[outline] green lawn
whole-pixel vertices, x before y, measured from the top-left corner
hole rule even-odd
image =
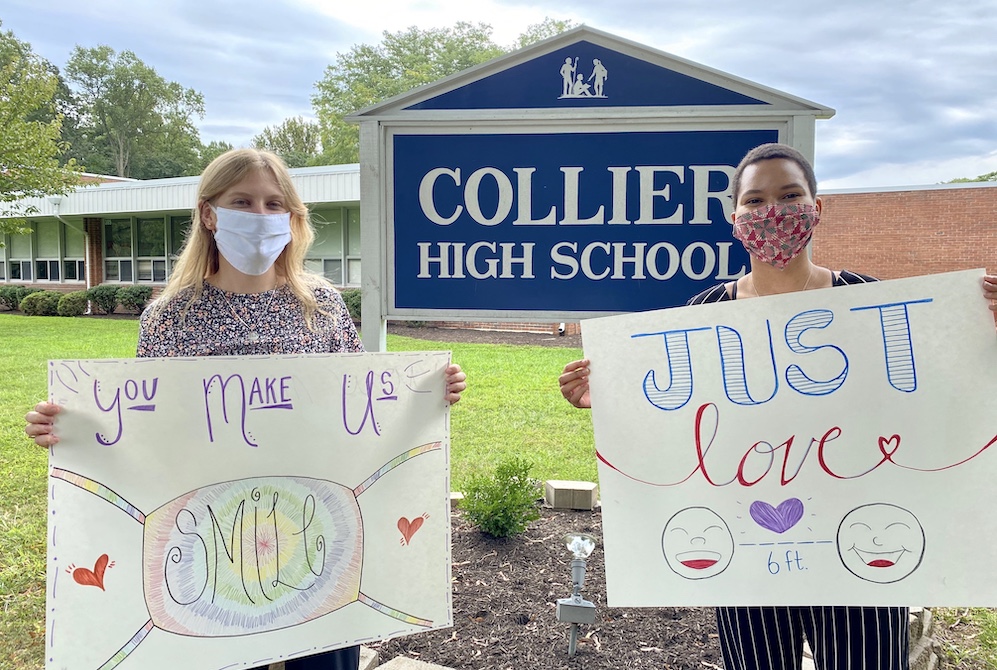
[[[35,670],[43,667],[45,618],[46,451],[33,446],[23,433],[23,416],[36,402],[46,397],[46,361],[63,358],[124,358],[134,356],[138,327],[136,320],[42,317],[28,317],[0,312],[0,444],[0,669]],[[540,479],[596,480],[593,437],[588,413],[572,409],[558,393],[556,378],[565,363],[581,356],[579,349],[456,344],[388,336],[388,351],[449,349],[468,375],[470,388],[451,414],[452,487],[458,491],[472,473],[490,470],[505,455],[523,456],[534,464],[533,475]]]

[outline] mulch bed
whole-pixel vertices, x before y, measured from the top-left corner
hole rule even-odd
[[[410,636],[372,645],[380,654],[382,663],[401,655],[447,667],[467,670],[490,669],[533,670],[571,668],[598,670],[633,668],[720,670],[721,664],[713,609],[703,608],[620,609],[607,607],[603,555],[601,551],[601,514],[597,511],[562,511],[545,507],[539,520],[531,524],[522,536],[501,540],[483,534],[456,510],[452,517],[453,628]],[[556,620],[556,599],[571,596],[570,556],[560,539],[568,531],[583,531],[595,536],[600,543],[588,561],[583,597],[596,605],[596,623],[580,627],[576,655],[568,658],[569,625]]]

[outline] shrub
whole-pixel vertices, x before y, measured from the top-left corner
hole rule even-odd
[[[70,317],[82,316],[86,311],[88,301],[86,290],[82,290],[63,294],[58,302],[57,307],[57,312],[59,316]]]
[[[341,295],[345,303],[351,317],[356,322],[361,321],[361,312],[362,292],[360,289],[352,288],[342,290]]]
[[[56,291],[37,291],[25,296],[21,301],[20,306],[23,313],[28,316],[56,316],[58,313],[58,305],[63,293]]]
[[[531,522],[540,518],[537,502],[541,495],[539,482],[529,476],[532,464],[523,459],[512,457],[499,462],[493,475],[479,475],[472,477],[460,505],[470,519],[483,532],[498,538],[520,535]]]
[[[11,310],[16,310],[20,309],[20,304],[24,297],[33,293],[42,291],[42,289],[36,288],[30,288],[22,286],[5,286],[0,288],[0,304]]]
[[[137,313],[141,313],[151,298],[152,291],[152,287],[145,285],[133,285],[119,288],[116,295],[118,303],[125,309]]]
[[[110,314],[114,312],[118,304],[117,295],[120,287],[104,284],[92,288],[87,291],[88,299],[93,302],[97,309],[106,314]]]

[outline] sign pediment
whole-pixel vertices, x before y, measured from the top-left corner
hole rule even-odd
[[[395,97],[352,115],[352,120],[407,113],[488,110],[513,112],[535,110],[576,112],[589,109],[623,108],[722,109],[740,112],[745,110],[811,114],[823,118],[832,117],[834,110],[606,33],[583,26]]]

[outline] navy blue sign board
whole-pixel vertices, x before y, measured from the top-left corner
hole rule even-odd
[[[779,139],[774,130],[715,131],[409,135],[393,135],[393,173],[395,306],[406,309],[468,309],[601,312],[639,311],[679,305],[707,285],[739,276],[746,271],[747,257],[743,247],[731,238],[729,184],[731,156],[739,157],[758,144]]]
[[[348,117],[361,125],[361,208],[365,326],[372,312],[383,319],[560,321],[679,305],[710,285],[740,276],[747,268],[747,253],[731,238],[729,178],[744,153],[763,142],[786,141],[812,157],[814,119],[833,116],[831,109],[587,27],[582,27],[394,98]]]

